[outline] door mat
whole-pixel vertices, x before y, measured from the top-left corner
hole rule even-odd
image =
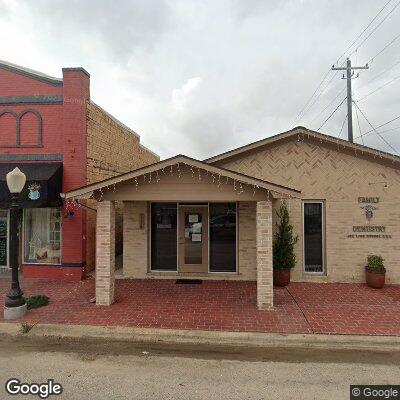
[[[200,279],[177,279],[176,282],[176,284],[201,284],[203,281]]]

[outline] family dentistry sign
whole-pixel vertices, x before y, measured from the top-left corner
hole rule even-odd
[[[348,235],[349,238],[381,238],[386,239],[391,238],[391,235],[386,234],[386,226],[382,225],[368,225],[356,225],[352,226],[352,232],[354,233]],[[368,222],[372,220],[374,216],[374,211],[378,209],[377,205],[380,201],[380,197],[358,197],[358,204],[361,204],[360,208],[365,211],[365,216]]]

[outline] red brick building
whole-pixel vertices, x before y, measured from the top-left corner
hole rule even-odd
[[[8,217],[9,195],[5,181],[5,174],[17,165],[27,176],[27,183],[21,195],[24,210],[21,221],[21,262],[25,276],[55,276],[70,279],[81,279],[86,271],[94,268],[95,212],[75,204],[62,204],[60,193],[158,161],[159,157],[141,145],[139,136],[91,101],[90,96],[90,74],[82,68],[62,68],[62,78],[56,78],[0,60],[0,267],[8,267]]]

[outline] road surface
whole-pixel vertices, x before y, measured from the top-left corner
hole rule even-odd
[[[30,339],[29,335],[21,338],[0,337],[0,399],[34,398],[6,395],[5,382],[10,378],[17,378],[23,382],[46,382],[50,377],[63,386],[63,393],[59,396],[51,396],[50,399],[94,399],[98,400],[123,399],[182,399],[186,400],[193,399],[307,399],[349,399],[349,384],[400,384],[400,353],[376,353],[279,349],[271,350],[243,349],[214,349],[199,347],[185,347],[151,346],[121,343],[108,343],[79,341],[66,343],[48,339],[41,341]]]

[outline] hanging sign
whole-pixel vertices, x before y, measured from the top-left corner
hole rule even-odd
[[[39,190],[41,187],[40,183],[34,182],[28,186],[28,190],[29,190],[28,196],[30,200],[37,200],[40,198],[40,194]]]

